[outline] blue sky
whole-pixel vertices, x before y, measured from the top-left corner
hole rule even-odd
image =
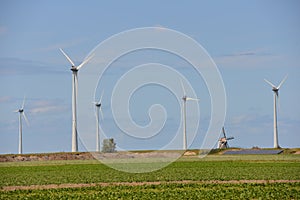
[[[54,152],[71,150],[71,73],[69,64],[58,49],[63,48],[78,64],[89,52],[102,41],[115,34],[133,28],[157,26],[177,30],[191,37],[204,47],[216,63],[224,81],[227,99],[227,110],[225,126],[228,135],[236,137],[229,144],[233,146],[250,148],[254,146],[265,147],[273,147],[273,95],[271,89],[262,79],[266,78],[277,85],[287,73],[289,77],[280,90],[279,129],[279,142],[282,147],[299,147],[300,135],[300,95],[298,91],[300,68],[300,23],[300,1],[190,1],[186,2],[164,1],[151,1],[147,2],[135,1],[126,2],[122,1],[13,1],[0,1],[0,149],[0,153],[18,153],[18,115],[12,112],[22,104],[23,96],[27,97],[25,110],[31,126],[23,128],[23,142],[24,152]],[[143,88],[134,95],[135,99],[132,114],[137,123],[145,126],[149,121],[146,112],[151,104],[160,102],[172,113],[164,130],[163,140],[168,140],[179,125],[180,108],[176,107],[176,100],[168,98],[169,92],[156,86]],[[145,61],[160,61],[164,63],[168,57],[172,60],[167,64],[182,65],[180,59],[158,52],[146,51],[136,55],[120,58],[113,67],[104,74],[107,85],[101,87],[107,95],[112,88],[108,83],[114,83],[126,70],[126,66]],[[129,142],[121,136],[114,124],[109,107],[105,102],[111,102],[108,94],[103,100],[103,110],[105,117],[102,122],[103,130],[116,138],[116,142],[128,149],[160,148],[159,141],[154,140],[150,146],[134,141]],[[187,77],[203,100],[200,105],[201,113],[200,130],[207,128],[209,116],[209,95],[203,83],[193,76],[193,70],[187,66],[179,71]],[[198,136],[191,145],[192,148],[199,148],[202,139]],[[151,99],[156,93],[160,93],[160,99]],[[189,120],[194,120],[192,111]],[[80,150],[85,150],[81,144]]]

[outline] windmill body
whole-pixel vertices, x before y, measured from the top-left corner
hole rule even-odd
[[[287,78],[287,76],[285,76],[285,77],[278,86],[276,86],[272,83],[269,81],[265,79],[264,79],[272,88],[273,93],[274,91],[274,109],[273,107],[274,117],[273,128],[274,134],[273,132],[274,136],[274,146],[272,147],[276,148],[280,148],[278,140],[278,134],[277,117],[277,103],[278,103],[277,101],[279,97],[279,90],[281,86]]]
[[[222,129],[223,137],[219,139],[218,148],[220,149],[229,148],[228,140],[231,140],[235,138],[233,137],[228,137],[227,139],[224,127]]]
[[[60,50],[67,59],[71,64],[72,78],[72,152],[77,152],[78,150],[78,143],[77,120],[77,100],[78,82],[78,72],[80,68],[90,60],[93,56],[93,55],[89,57],[85,60],[78,66],[74,66],[76,65],[74,63],[67,54],[61,49]]]

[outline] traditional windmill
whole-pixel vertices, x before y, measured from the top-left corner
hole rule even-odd
[[[229,140],[231,140],[235,138],[233,137],[229,137],[227,138],[226,136],[224,127],[222,128],[223,138],[222,136],[219,140],[218,147],[220,149],[229,148],[228,141]]]

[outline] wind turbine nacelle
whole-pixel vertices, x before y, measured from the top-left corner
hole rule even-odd
[[[100,107],[101,107],[101,103],[96,103],[95,106]]]
[[[77,72],[79,70],[74,66],[72,66],[70,70],[74,72]]]

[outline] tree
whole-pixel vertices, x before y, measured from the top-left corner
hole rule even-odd
[[[110,139],[103,139],[102,152],[107,153],[111,153],[116,152],[116,143],[115,143],[113,138],[108,138]]]

